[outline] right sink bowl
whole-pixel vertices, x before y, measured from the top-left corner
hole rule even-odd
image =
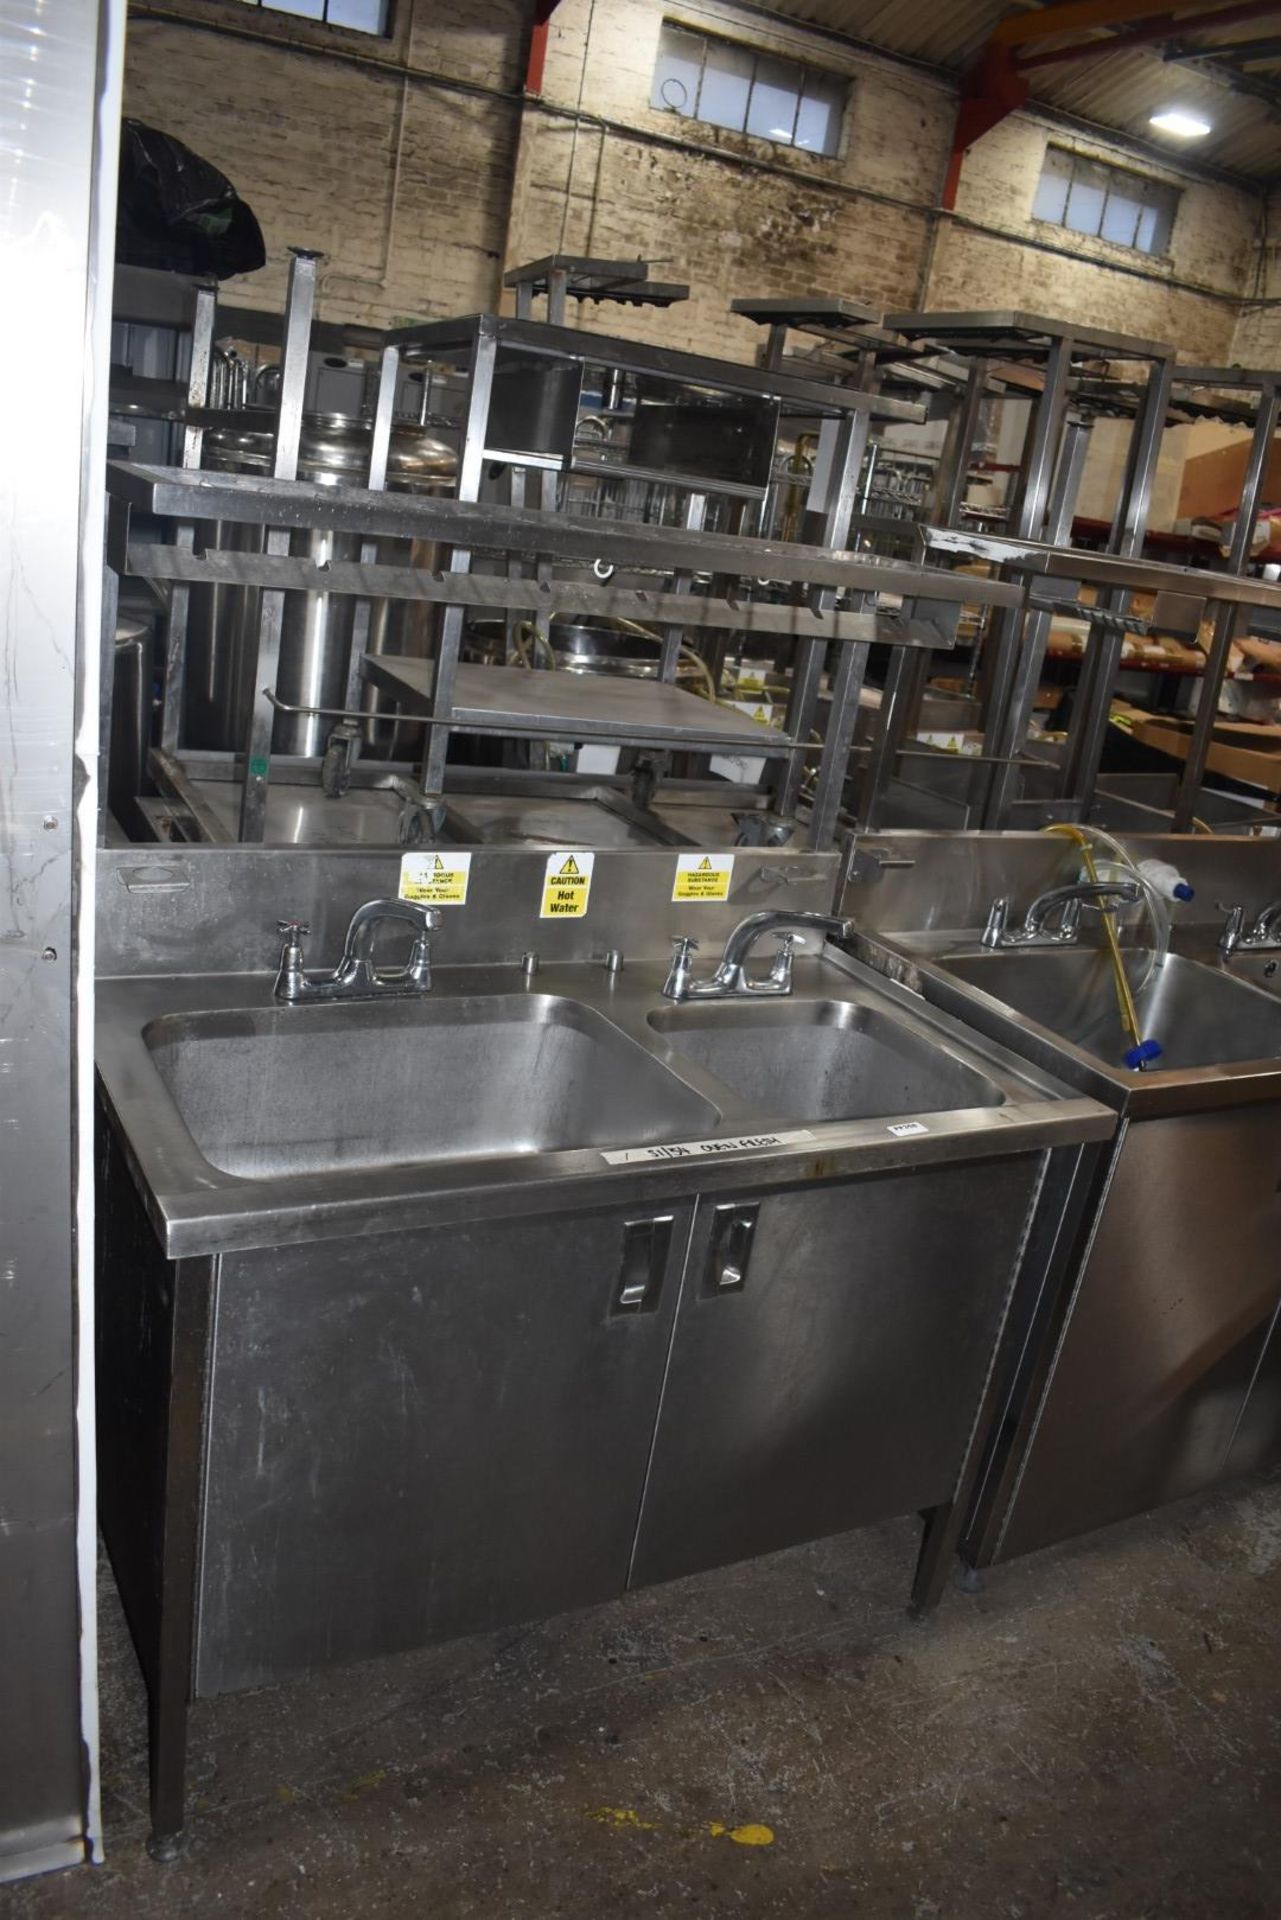
[[[1129,949],[1123,957],[1143,1037],[1157,1040],[1163,1050],[1154,1070],[1185,1070],[1254,1061],[1281,1055],[1281,1000],[1273,1006],[1257,989],[1215,968],[1173,953],[1156,969],[1150,949]],[[1121,1066],[1132,1041],[1121,1019],[1113,970],[1107,953],[1099,948],[1005,950],[949,956],[940,963],[947,972],[1113,1068]]]
[[[1006,1096],[993,1081],[933,1041],[924,1039],[882,1011],[854,1001],[827,999],[743,999],[680,1003],[649,1015],[649,1026],[664,1038],[672,1065],[679,1071],[681,1060],[692,1061],[749,1104],[781,1121],[850,1121],[1000,1105]]]

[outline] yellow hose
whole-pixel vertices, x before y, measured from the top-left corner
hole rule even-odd
[[[1119,1010],[1123,1026],[1129,1034],[1134,1047],[1141,1047],[1143,1038],[1131,989],[1125,970],[1113,912],[1104,908],[1102,918],[1110,957]],[[1070,839],[1081,849],[1086,873],[1091,882],[1097,883],[1099,879],[1092,846],[1087,836],[1068,823],[1056,823],[1042,829],[1047,833]]]

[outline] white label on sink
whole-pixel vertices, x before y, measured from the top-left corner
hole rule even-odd
[[[470,852],[420,852],[403,854],[400,863],[399,898],[425,905],[462,905],[466,902],[472,856]]]
[[[678,854],[672,896],[673,902],[723,902],[728,900],[734,867],[733,854],[695,852]]]
[[[590,850],[558,851],[547,857],[540,907],[540,918],[578,918],[586,916],[595,856]]]
[[[602,1157],[607,1163],[616,1165],[646,1162],[663,1162],[715,1157],[731,1153],[774,1148],[812,1140],[815,1134],[808,1128],[787,1131],[761,1133],[750,1135],[639,1147],[603,1152]]]
[[[923,1124],[917,1121],[907,1121],[898,1123],[890,1124],[887,1129],[890,1134],[898,1137],[922,1135],[928,1132],[928,1128]]]

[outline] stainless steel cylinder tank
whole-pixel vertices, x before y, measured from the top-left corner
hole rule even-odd
[[[192,749],[236,751],[243,747],[253,695],[262,594],[255,588],[204,586],[192,589],[188,625],[183,745]],[[345,706],[355,602],[342,595],[288,593],[285,601],[275,693],[287,705],[334,709]],[[299,458],[299,478],[336,488],[363,485],[368,466],[371,429],[367,421],[344,416],[305,416]],[[393,426],[388,465],[389,489],[425,492],[451,490],[456,474],[456,450],[448,441],[419,426]],[[434,609],[422,603],[379,601],[373,603],[366,651],[430,656],[434,635]],[[207,468],[240,473],[270,473],[272,428],[248,423],[243,428],[210,430],[204,438]],[[321,755],[335,721],[320,714],[281,714],[275,718],[272,748],[277,755]],[[294,531],[289,553],[318,562],[359,559],[360,537],[320,529]],[[261,529],[229,523],[206,523],[197,530],[197,546],[244,551],[260,551]],[[382,563],[434,567],[440,563],[436,548],[403,540],[379,539],[376,558]],[[394,729],[371,718],[364,750],[387,757],[395,748]],[[373,717],[379,710],[372,692],[364,705]]]

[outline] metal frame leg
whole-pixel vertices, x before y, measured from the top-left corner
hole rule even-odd
[[[1015,671],[997,736],[998,764],[993,768],[983,826],[998,830],[1004,828],[1021,789],[1022,775],[1015,758],[1024,752],[1043,668],[1052,621],[1049,612],[1027,612]],[[1053,545],[1070,544],[1072,523],[1089,443],[1090,428],[1077,420],[1066,423],[1046,519],[1046,539]]]
[[[807,504],[806,519],[820,518],[820,530],[813,542],[837,550],[846,546],[856,500],[858,482],[870,427],[869,413],[862,412],[822,422]],[[826,643],[810,640],[794,647],[791,688],[785,730],[800,745],[806,742],[815,717]],[[784,763],[774,789],[774,808],[786,818],[796,812],[804,773],[803,756],[794,752]],[[821,608],[833,605],[834,591],[824,587],[814,596],[812,604]]]
[[[686,636],[682,627],[664,629],[659,679],[670,684],[677,679],[680,652]],[[706,519],[707,498],[705,494],[695,492],[688,495],[682,524],[689,531],[701,531]],[[671,578],[671,591],[688,592],[693,577],[687,573],[679,573]]]
[[[186,649],[190,601],[190,586],[175,582],[170,588],[166,637],[166,652],[161,723],[161,748],[175,754],[180,747],[185,691]],[[216,324],[216,285],[197,288],[193,322],[187,399],[189,407],[204,408],[208,400],[214,335]],[[184,431],[181,465],[188,470],[200,467],[203,443],[203,428],[189,426]],[[175,545],[191,550],[194,545],[194,525],[185,521],[175,529]]]
[[[382,491],[386,486],[392,424],[400,360],[398,347],[386,347],[381,356],[366,485],[372,491]],[[373,610],[370,600],[359,600],[354,603],[344,706],[350,711],[360,709],[364,696],[364,666],[372,624]],[[362,565],[371,565],[377,562],[377,540],[362,541],[359,558]],[[361,741],[359,735],[352,745],[352,761],[359,757]],[[376,736],[372,723],[366,737],[371,740]]]
[[[181,1853],[185,1820],[189,1707],[192,1696],[200,1495],[205,1426],[205,1399],[216,1275],[212,1258],[180,1261],[172,1267],[172,1318],[170,1334],[168,1411],[160,1523],[159,1622],[153,1670],[148,1674],[151,1833],[146,1847],[157,1862],[171,1862]]]
[[[832,690],[831,709],[809,826],[809,846],[816,851],[826,850],[834,841],[839,820],[850,752],[860,709],[859,699],[865,676],[870,649],[868,643],[847,643],[842,649]]]
[[[285,599],[283,590],[262,592],[252,703],[246,745],[239,833],[241,842],[261,843],[265,832],[275,711],[268,696],[276,690]],[[290,268],[281,369],[280,398],[273,462],[273,477],[292,481],[297,474],[303,406],[319,254],[295,248]],[[270,555],[288,555],[290,531],[273,527],[267,533],[263,549]]]
[[[924,695],[933,656],[929,649],[900,647],[893,651],[887,670],[878,725],[865,772],[858,805],[859,825],[871,831],[880,825],[888,791],[901,752]]]
[[[1073,344],[1071,335],[1058,339],[1047,358],[1043,390],[1029,426],[1020,494],[1012,531],[1016,538],[1039,539],[1045,526],[1056,468],[1062,471],[1058,461],[1062,427],[1066,410]],[[996,758],[1002,751],[1001,743],[1007,731],[1006,719],[1016,679],[1023,615],[1016,609],[1009,609],[994,621],[988,643],[992,656],[983,750],[986,758]],[[979,789],[986,809],[988,788],[986,766]]]
[[[1113,692],[1122,657],[1123,633],[1102,628],[1094,629],[1078,686],[1077,706],[1069,736],[1061,793],[1079,820],[1088,816],[1100,768]],[[1154,481],[1168,418],[1175,367],[1171,361],[1161,361],[1151,367],[1144,401],[1131,438],[1125,476],[1107,549],[1121,557],[1134,557],[1142,552],[1150,512]],[[1105,601],[1107,610],[1124,613],[1133,597],[1128,593],[1112,593]]]
[[[463,609],[458,606],[446,607],[439,628],[432,700],[432,716],[421,766],[420,785],[426,793],[434,795],[443,791],[449,740],[449,724],[463,628]],[[497,349],[497,337],[483,326],[477,335],[468,386],[456,498],[468,501],[479,500]],[[469,572],[471,552],[456,548],[451,555],[450,571]]]
[[[1173,811],[1172,829],[1177,833],[1189,831],[1196,813],[1222,687],[1227,670],[1232,639],[1236,630],[1238,610],[1225,604],[1216,608],[1212,641],[1204,673],[1188,755]],[[1278,424],[1279,408],[1278,386],[1272,385],[1260,394],[1252,443],[1226,570],[1237,575],[1244,573],[1249,558],[1257,511]]]

